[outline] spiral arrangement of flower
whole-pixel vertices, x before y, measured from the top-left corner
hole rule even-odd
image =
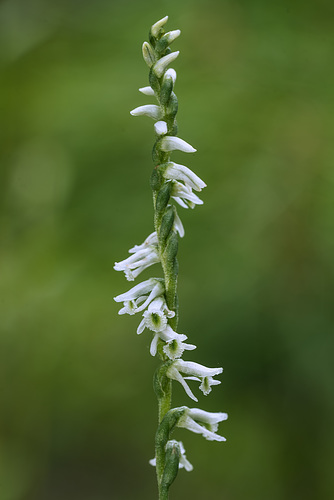
[[[196,151],[191,145],[177,136],[178,130],[176,119],[178,108],[178,100],[174,92],[176,73],[174,69],[168,67],[179,55],[179,51],[171,52],[170,45],[180,34],[180,30],[165,32],[164,27],[168,19],[168,15],[152,25],[149,35],[149,42],[144,42],[142,49],[144,59],[149,68],[149,81],[150,85],[139,89],[145,95],[155,97],[158,104],[150,104],[138,107],[131,111],[132,116],[145,115],[155,120],[154,126],[156,138],[152,153],[154,167],[151,177],[154,211],[154,232],[148,236],[142,244],[136,245],[129,250],[130,256],[123,261],[115,263],[114,269],[125,273],[127,280],[132,281],[144,270],[156,263],[160,263],[163,271],[163,278],[151,278],[135,286],[128,291],[116,297],[114,301],[124,303],[118,314],[131,314],[142,313],[142,318],[137,329],[139,335],[146,329],[152,332],[150,351],[151,355],[160,357],[161,363],[154,376],[154,388],[158,399],[159,411],[159,424],[156,434],[155,458],[149,462],[156,467],[159,493],[159,500],[167,500],[170,487],[181,467],[190,472],[193,468],[185,454],[185,450],[182,442],[171,439],[171,433],[177,427],[184,427],[195,433],[200,434],[208,440],[225,441],[225,438],[216,433],[219,422],[228,418],[226,413],[212,413],[196,408],[180,407],[171,409],[172,381],[178,381],[192,400],[198,401],[189,386],[187,380],[199,382],[199,388],[205,396],[210,393],[213,386],[221,383],[213,377],[222,373],[223,368],[208,368],[197,363],[181,359],[184,352],[194,350],[197,346],[186,343],[187,336],[177,332],[178,316],[177,282],[178,274],[178,239],[185,234],[183,225],[177,211],[176,204],[184,208],[193,208],[204,203],[193,191],[200,192],[206,185],[196,174],[187,167],[170,161],[171,153],[176,149],[190,154]]]

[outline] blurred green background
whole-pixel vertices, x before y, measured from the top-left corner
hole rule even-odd
[[[222,384],[207,398],[200,396],[198,406],[211,411],[228,411],[230,419],[219,427],[227,443],[212,443],[182,429],[175,436],[183,441],[195,472],[181,471],[171,490],[171,498],[242,500],[328,500],[334,498],[333,296],[334,282],[334,153],[333,132],[334,64],[334,3],[329,0],[251,0],[166,1],[104,0],[4,0],[0,2],[0,106],[1,112],[0,229],[0,500],[147,500],[156,498],[155,470],[147,464],[153,453],[157,408],[151,380],[157,361],[149,356],[150,333],[135,334],[139,317],[119,317],[112,297],[130,288],[123,275],[113,271],[114,261],[125,259],[128,248],[141,241],[153,230],[150,182],[153,123],[149,118],[132,118],[128,110],[151,101],[136,90],[147,83],[147,68],[141,57],[141,47],[151,24],[168,13],[168,29],[181,28],[182,35],[173,46],[182,52],[173,66],[179,74],[175,89],[180,103],[178,118],[180,136],[199,150],[195,155],[173,154],[173,159],[194,169],[207,183],[203,207],[180,212],[187,233],[180,245],[180,329],[198,349],[186,357],[210,366],[224,366]],[[180,387],[175,387],[174,404],[192,404]],[[139,277],[144,279],[158,273],[158,265]]]

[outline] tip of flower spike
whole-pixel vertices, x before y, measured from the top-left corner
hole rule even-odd
[[[152,25],[151,30],[152,35],[155,37],[159,34],[159,30],[166,24],[168,20],[168,16],[166,16],[164,17]]]

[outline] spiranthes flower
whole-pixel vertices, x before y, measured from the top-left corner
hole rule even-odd
[[[130,249],[129,248],[129,253],[134,253],[139,251],[145,249],[151,245],[153,245],[157,246],[158,244],[158,240],[157,233],[154,231],[146,238],[142,244],[138,245],[136,245]]]
[[[180,418],[177,424],[178,427],[182,427],[187,429],[195,433],[200,434],[208,440],[213,441],[227,441],[224,437],[215,433],[218,429],[218,423],[227,419],[228,415],[225,413],[215,413],[207,412],[203,410],[195,408],[187,408],[184,413]]]
[[[114,300],[117,302],[123,302],[123,308],[119,312],[119,314],[134,314],[143,310],[157,297],[164,294],[165,290],[164,284],[162,279],[158,278],[152,278],[135,286],[128,291],[115,297]]]
[[[151,86],[144,86],[146,87],[139,88],[139,91],[143,94],[149,96],[153,96],[155,95],[154,91]]]
[[[164,178],[170,180],[174,180],[184,182],[186,186],[193,189],[197,191],[201,191],[206,185],[203,180],[198,177],[192,170],[185,166],[173,162],[169,162],[166,168],[163,173]]]
[[[155,332],[159,332],[166,329],[167,323],[167,319],[175,316],[175,312],[168,309],[166,302],[164,298],[160,296],[153,300],[148,306],[147,311],[145,311],[143,315],[143,319],[139,325],[137,330],[137,334],[142,333],[145,328],[147,328]]]
[[[159,120],[163,117],[163,113],[161,108],[159,106],[155,105],[144,105],[133,109],[130,113],[133,116],[140,116],[145,115],[155,120]]]
[[[185,390],[185,391],[190,398],[197,402],[198,401],[187,384],[186,379],[199,381],[201,382],[200,389],[204,395],[210,394],[212,385],[219,385],[221,381],[214,380],[213,377],[223,372],[223,368],[209,368],[194,362],[186,361],[178,359],[168,368],[167,373],[168,377],[181,383]],[[188,376],[190,377],[183,377],[182,374]]]
[[[177,212],[175,210],[175,215],[174,219],[173,228],[178,233],[181,238],[183,238],[185,234],[185,231],[181,220]]]
[[[181,357],[182,356],[184,351],[187,350],[192,350],[196,349],[196,345],[184,343],[178,339],[173,339],[169,341],[166,341],[166,343],[163,348],[164,353],[168,356],[169,359],[174,360]]]
[[[165,16],[165,17],[161,19],[152,25],[151,30],[153,37],[157,37],[158,36],[161,29],[167,22],[168,20],[168,16]]]
[[[158,78],[160,78],[163,74],[168,65],[172,62],[178,57],[179,53],[179,51],[175,51],[168,54],[159,59],[154,65],[152,69]]]
[[[114,269],[117,271],[124,271],[126,277],[128,281],[132,281],[144,270],[150,266],[160,261],[160,257],[159,253],[158,246],[154,244],[145,244],[145,242],[141,245],[136,246],[130,250],[131,256],[124,260],[120,262],[115,262]]]
[[[183,468],[187,471],[192,471],[193,467],[191,463],[187,460],[183,443],[180,441],[178,441],[174,443],[177,443],[178,443],[180,450],[179,469]],[[156,458],[149,460],[150,465],[155,466],[156,466]],[[174,442],[174,440],[170,441]]]
[[[151,343],[150,350],[150,355],[155,356],[157,352],[157,347],[159,339],[163,340],[163,341],[168,343],[174,340],[176,340],[180,342],[182,342],[187,339],[187,336],[183,334],[179,334],[172,329],[170,325],[167,324],[165,329],[159,332],[155,333],[155,334]]]
[[[181,206],[184,208],[189,208],[187,207],[193,208],[197,205],[203,204],[203,201],[194,193],[190,187],[181,183],[177,181],[173,181],[173,185],[171,193],[172,198]]]
[[[167,127],[167,123],[164,121],[157,121],[154,125],[155,131],[158,136],[161,136],[167,134],[168,129]]]
[[[163,81],[162,84],[163,86],[165,82],[170,79],[171,79],[174,85],[177,77],[176,71],[172,68],[169,68],[165,73],[163,77]]]
[[[179,150],[183,152],[191,153],[197,151],[190,144],[176,136],[167,136],[162,139],[161,144],[161,149],[166,152],[174,151],[175,150]]]

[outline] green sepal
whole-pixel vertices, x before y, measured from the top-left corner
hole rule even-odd
[[[151,30],[150,30],[148,35],[149,41],[152,46],[153,47],[155,48],[156,43],[156,39],[152,34]]]
[[[167,492],[177,476],[179,468],[179,462],[181,454],[180,444],[175,440],[171,440],[167,442],[165,453],[165,465],[161,482],[161,488]]]
[[[156,94],[159,94],[160,90],[160,83],[158,78],[155,74],[153,70],[153,67],[151,67],[149,73],[149,81],[150,85]]]
[[[165,112],[166,115],[168,119],[174,119],[177,113],[178,109],[178,100],[176,94],[173,92],[172,91],[166,107]]]
[[[159,241],[163,251],[164,248],[166,243],[166,241],[172,229],[175,217],[175,208],[174,206],[170,206],[166,208],[166,209],[161,221],[161,224],[159,234]]]
[[[173,80],[171,76],[165,78],[161,87],[160,97],[160,101],[161,105],[166,106],[171,96],[171,94],[173,90],[173,84],[174,86]]]
[[[155,167],[152,172],[150,180],[151,189],[154,191],[158,191],[161,187],[163,183],[164,180],[162,175],[160,171],[157,167]]]
[[[168,182],[166,182],[159,191],[157,195],[156,202],[156,207],[155,207],[157,212],[160,217],[162,216],[164,211],[168,204],[170,197],[171,190],[172,186],[172,183]]]
[[[154,391],[156,395],[159,400],[166,396],[168,392],[170,379],[167,377],[166,373],[171,363],[171,361],[169,361],[158,367],[154,374],[153,381],[153,385]]]
[[[178,422],[188,408],[185,406],[169,410],[164,417],[157,430],[155,438],[156,446],[157,447],[164,450],[171,433]]]
[[[165,33],[156,43],[156,47],[155,48],[156,50],[160,55],[165,51],[169,44],[168,39],[168,38]]]
[[[165,250],[164,252],[164,256],[168,264],[169,269],[170,267],[176,257],[178,250],[178,237],[175,231],[171,231],[168,237]]]
[[[155,143],[152,150],[152,159],[155,166],[165,163],[168,159],[169,155],[168,152],[165,152],[161,150],[161,138],[159,138]]]

